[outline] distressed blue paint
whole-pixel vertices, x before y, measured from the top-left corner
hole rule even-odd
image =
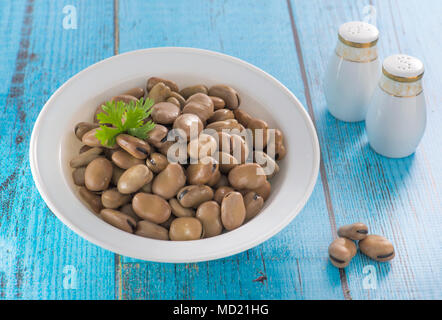
[[[322,88],[322,78],[327,60],[334,47],[337,28],[341,22],[363,18],[362,9],[369,1],[315,0],[291,1],[291,8],[301,47],[296,50],[287,1],[233,1],[178,0],[160,1],[121,0],[119,4],[119,52],[158,46],[185,46],[205,48],[237,56],[262,68],[282,81],[307,107],[310,101],[306,93],[301,71],[305,67],[308,91],[321,145],[324,168],[323,181],[319,179],[311,199],[298,217],[284,230],[267,242],[246,252],[220,260],[194,264],[170,264],[150,263],[123,257],[114,260],[114,254],[90,244],[73,233],[50,213],[35,188],[29,170],[27,149],[32,126],[43,104],[54,90],[76,72],[95,62],[112,55],[114,43],[112,1],[38,1],[26,18],[26,6],[30,1],[0,1],[0,104],[2,108],[0,132],[1,169],[0,264],[0,299],[32,298],[97,299],[123,298],[128,299],[212,299],[343,299],[346,281],[353,299],[441,298],[442,276],[442,209],[441,188],[442,174],[440,125],[442,114],[437,105],[442,101],[441,82],[442,63],[439,58],[441,46],[433,36],[442,29],[441,21],[437,14],[442,8],[440,1],[398,1],[374,1],[381,35],[379,46],[382,57],[401,51],[420,57],[427,67],[424,80],[429,113],[428,130],[415,156],[399,160],[390,160],[378,156],[368,147],[363,124],[345,124],[337,121],[326,112]],[[390,263],[378,264],[359,254],[351,263],[343,277],[327,260],[327,247],[335,231],[330,213],[334,214],[337,226],[356,221],[367,221],[372,231],[385,235],[393,241],[397,250],[397,257]],[[78,30],[62,30],[62,7],[67,4],[77,6]],[[73,264],[78,270],[78,290],[63,290],[63,267]],[[370,264],[376,266],[379,288],[370,291],[363,288],[363,267]],[[262,273],[268,278],[263,283],[255,281]]]
[[[90,64],[112,55],[112,17],[113,7],[106,1],[94,1],[93,11],[89,10],[90,2],[78,1],[68,1],[76,6],[80,18],[78,31],[66,31],[62,27],[64,1],[40,1],[36,4],[31,1],[1,1],[0,6],[1,13],[0,48],[1,79],[0,84],[1,125],[0,130],[1,170],[0,174],[1,188],[0,247],[0,297],[4,299],[53,299],[58,298],[71,299],[108,299],[114,297],[113,264],[113,254],[96,247],[76,235],[59,221],[48,209],[39,195],[31,177],[28,159],[28,149],[31,131],[36,118],[44,103],[55,90],[70,77]],[[64,269],[69,264],[77,269],[77,289],[65,289],[63,285]],[[95,15],[99,11],[106,14]]]

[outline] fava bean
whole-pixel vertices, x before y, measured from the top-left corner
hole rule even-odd
[[[367,237],[368,232],[368,228],[365,224],[361,223],[354,223],[352,224],[343,226],[338,229],[338,234],[340,237],[344,237],[353,240],[362,240]]]
[[[196,218],[192,217],[181,217],[173,220],[170,226],[169,232],[169,236],[171,240],[181,241],[194,240],[200,239],[202,234],[202,225],[200,221]]]
[[[222,201],[221,206],[221,217],[222,223],[225,229],[229,230],[229,231],[237,228],[242,225],[245,219],[246,215],[246,210],[243,199],[243,196],[238,192],[233,191],[225,195]]]
[[[359,241],[359,247],[362,253],[373,259],[377,261],[383,262],[391,260],[395,257],[395,251],[393,245],[389,240],[382,236],[376,235],[367,235],[364,239]]]
[[[353,241],[346,238],[336,238],[330,245],[328,249],[329,256],[331,263],[335,266],[339,268],[344,268],[350,263],[351,259],[355,256],[357,251],[355,243]]]
[[[196,213],[196,217],[201,221],[203,228],[203,238],[207,238],[219,235],[223,231],[223,226],[221,220],[221,211],[220,206],[217,202],[213,201],[208,201],[201,204],[198,208]]]
[[[158,195],[145,193],[140,192],[135,195],[132,200],[132,206],[134,211],[140,218],[144,220],[148,220],[154,223],[159,224],[167,221],[171,213],[171,209],[167,201]]]
[[[85,185],[88,190],[93,191],[102,191],[107,189],[111,180],[113,171],[112,165],[110,161],[104,158],[97,158],[90,162],[86,168],[85,173]]]
[[[142,220],[137,223],[135,234],[139,236],[160,240],[169,240],[169,231],[165,228],[161,226],[146,220]]]
[[[189,185],[180,189],[177,195],[177,198],[180,205],[186,208],[192,208],[190,207],[196,208],[202,203],[213,199],[214,194],[212,189],[208,186],[204,185]]]
[[[108,223],[117,228],[127,232],[132,234],[136,226],[136,222],[134,219],[127,215],[119,211],[110,209],[102,209],[100,213],[101,218]]]
[[[171,163],[154,178],[152,186],[152,192],[164,198],[165,199],[169,199],[175,196],[179,190],[185,185],[186,181],[186,177],[183,169],[180,164],[176,163]]]
[[[136,192],[146,184],[153,180],[153,174],[148,167],[142,164],[138,164],[126,170],[121,176],[118,182],[118,191],[123,194],[128,194]]]

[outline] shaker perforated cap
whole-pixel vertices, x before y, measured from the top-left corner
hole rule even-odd
[[[374,46],[379,38],[379,30],[375,26],[365,22],[359,21],[353,21],[342,24],[340,27],[338,34],[339,40],[345,44],[354,47],[364,48]]]
[[[424,71],[424,66],[422,62],[418,59],[414,57],[403,54],[397,54],[387,57],[383,62],[383,66],[382,70],[385,76],[393,80],[403,82],[411,82],[416,81],[422,78]]]

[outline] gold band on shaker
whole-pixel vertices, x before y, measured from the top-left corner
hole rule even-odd
[[[403,82],[408,83],[417,81],[421,79],[422,78],[424,73],[421,73],[420,75],[413,77],[402,77],[393,75],[384,69],[384,67],[382,67],[382,71],[385,76],[390,79],[399,82]]]
[[[375,58],[368,60],[357,60],[349,59],[345,57],[344,57],[341,55],[335,50],[335,54],[340,58],[347,61],[359,63],[366,63],[374,61],[378,59],[377,55]]]
[[[375,46],[378,40],[378,39],[368,43],[359,43],[346,40],[338,33],[338,39],[343,43],[348,46],[358,48],[367,48]]]
[[[391,96],[397,97],[400,98],[412,98],[420,95],[423,91],[424,90],[419,91],[418,93],[414,95],[406,96],[396,95],[389,92],[380,85],[379,86],[379,87],[382,91]]]

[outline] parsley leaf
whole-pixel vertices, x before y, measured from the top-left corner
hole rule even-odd
[[[148,132],[152,130],[156,125],[150,120],[146,122],[145,121],[151,114],[154,101],[150,99],[145,100],[142,98],[135,103],[132,100],[129,104],[122,101],[117,102],[113,101],[106,102],[102,107],[103,111],[96,116],[99,121],[100,129],[97,130],[96,135],[102,145],[110,147],[115,145],[117,136],[122,133],[127,133],[141,139],[146,139],[148,136]]]

